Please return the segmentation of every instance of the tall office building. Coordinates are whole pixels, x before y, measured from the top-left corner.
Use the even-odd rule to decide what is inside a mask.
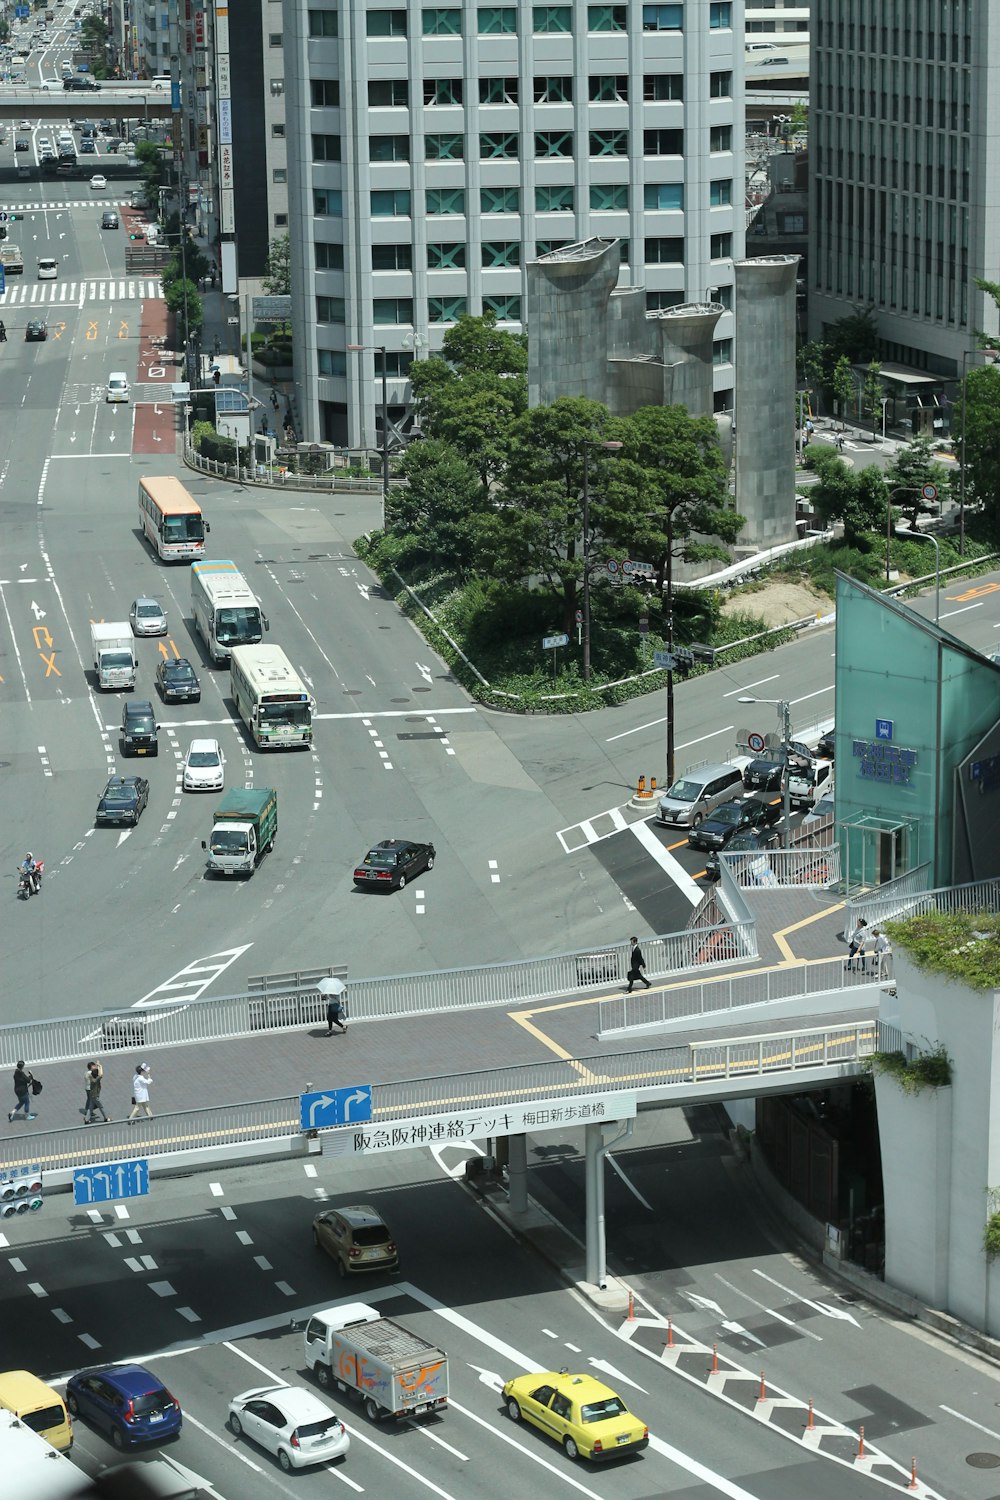
[[[460,314],[494,311],[503,327],[521,329],[526,295],[526,264],[540,254],[597,236],[622,240],[620,284],[641,286],[650,310],[709,299],[732,307],[733,259],[744,254],[743,0],[685,0],[681,3],[531,3],[527,0],[402,5],[284,1],[284,35],[289,197],[298,410],[304,436],[357,447],[379,447],[384,367],[390,430],[405,427],[409,363],[440,348],[445,331]],[[727,311],[717,330],[716,402],[730,406],[732,315]]]
[[[976,277],[998,278],[997,253],[1000,207],[995,189],[1000,131],[1000,6],[993,0],[811,0],[812,68],[809,141],[812,193],[810,212],[810,334],[820,339],[824,326],[864,305],[875,305],[884,361],[933,376],[958,377],[974,348],[976,328],[995,330],[995,315],[973,282]]]

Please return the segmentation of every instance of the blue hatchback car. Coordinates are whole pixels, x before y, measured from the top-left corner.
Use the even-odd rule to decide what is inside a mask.
[[[122,1449],[137,1443],[160,1441],[179,1433],[182,1422],[181,1409],[177,1401],[154,1374],[136,1364],[110,1367],[74,1375],[67,1383],[66,1404],[73,1417],[81,1417],[107,1434],[116,1448]]]

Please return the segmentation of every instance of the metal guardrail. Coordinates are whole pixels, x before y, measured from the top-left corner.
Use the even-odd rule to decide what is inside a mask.
[[[484,1107],[501,1112],[505,1105],[566,1101],[594,1091],[639,1093],[668,1099],[670,1088],[690,1090],[705,1086],[705,1096],[722,1081],[766,1079],[855,1064],[859,1072],[878,1046],[879,1026],[873,1014],[849,1025],[803,1029],[580,1059],[573,1062],[547,1062],[379,1085],[374,1088],[372,1123],[321,1134],[376,1133],[385,1123],[414,1116],[455,1113]],[[245,1145],[301,1136],[298,1097],[157,1116],[128,1127],[123,1124],[35,1133],[0,1142],[0,1171],[39,1163],[43,1172],[65,1171],[103,1162],[184,1154],[220,1146]]]
[[[928,911],[955,912],[1000,911],[1000,880],[992,879],[943,888],[928,888],[931,866],[925,863],[868,893],[858,895],[849,900],[845,914],[845,932],[851,932],[862,917],[870,927],[877,926],[895,917],[914,915]]]
[[[845,969],[845,960],[839,958],[812,963],[804,961],[767,970],[689,983],[671,989],[635,992],[601,1000],[598,1035],[603,1040],[644,1030],[653,1031],[675,1021],[692,1017],[720,1017],[750,1006],[807,997],[829,992],[861,992],[869,1000],[884,982],[874,969],[868,972]]]
[[[770,849],[743,853],[720,853],[720,868],[726,868],[738,886],[746,888],[827,887],[839,883],[841,876],[841,849],[838,843],[811,848]]]

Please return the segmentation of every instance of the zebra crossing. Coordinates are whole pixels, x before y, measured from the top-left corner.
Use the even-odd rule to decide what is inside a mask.
[[[36,307],[49,311],[63,307],[68,311],[92,303],[109,303],[164,298],[163,286],[159,279],[141,278],[107,278],[103,280],[39,282],[19,280],[8,276],[5,290],[0,296],[0,308],[25,307]]]

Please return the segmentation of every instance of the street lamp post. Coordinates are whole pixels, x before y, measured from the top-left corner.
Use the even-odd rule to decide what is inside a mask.
[[[385,531],[387,502],[390,475],[389,456],[387,381],[387,345],[372,346],[363,344],[348,344],[347,349],[351,352],[361,352],[367,349],[381,353],[381,461],[382,465],[381,516],[381,529]]]
[[[930,542],[934,546],[936,555],[935,566],[936,585],[935,592],[935,623],[939,625],[940,605],[940,545],[936,537],[931,534],[905,528],[896,527],[896,536]]]
[[[583,530],[582,633],[583,669],[584,681],[589,681],[591,674],[591,592],[590,583],[591,565],[590,502],[589,479],[589,457],[591,448],[599,448],[607,452],[618,451],[623,447],[621,441],[608,441],[597,439],[583,439],[581,443],[583,454],[582,518]]]
[[[784,761],[782,777],[783,797],[783,849],[787,852],[790,848],[790,771],[791,719],[790,704],[788,700],[763,699],[752,696],[740,696],[737,701],[742,704],[766,704],[775,706],[778,710],[781,727]]]
[[[889,398],[883,395],[880,399],[882,410],[881,439],[882,444],[884,447],[886,435],[886,410]]]

